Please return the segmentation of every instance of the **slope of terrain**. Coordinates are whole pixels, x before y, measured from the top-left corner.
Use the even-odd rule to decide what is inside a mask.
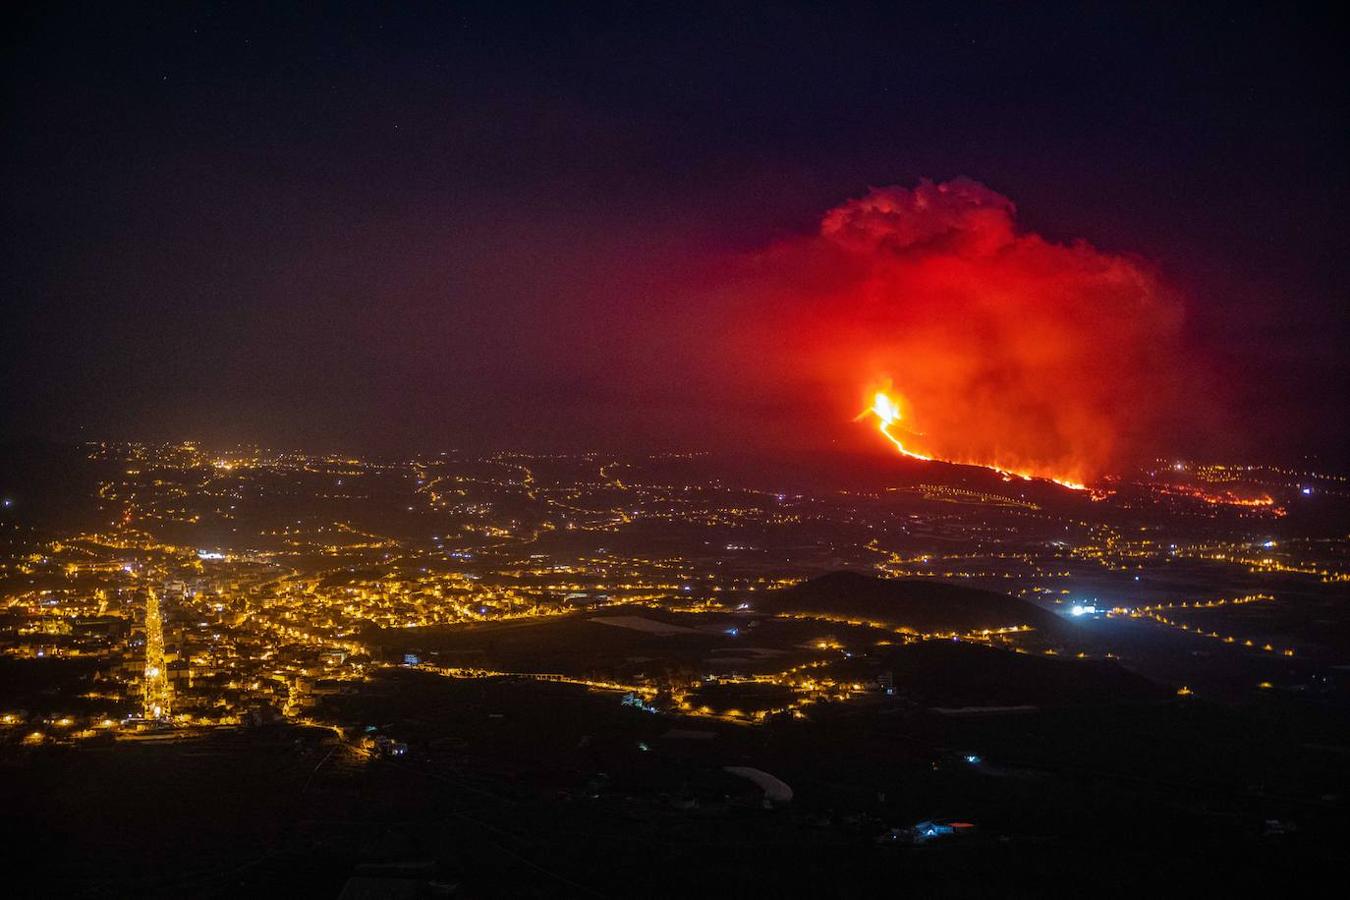
[[[962,632],[1028,625],[1038,630],[1055,631],[1060,626],[1058,617],[1023,600],[994,592],[927,580],[902,580],[884,579],[852,572],[833,572],[769,594],[757,605],[765,612],[786,613],[879,622],[924,633],[957,631]]]

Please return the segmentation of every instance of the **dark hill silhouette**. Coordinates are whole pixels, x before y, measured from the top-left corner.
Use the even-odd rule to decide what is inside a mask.
[[[99,528],[107,525],[106,516],[100,513],[96,492],[100,478],[117,470],[111,462],[89,460],[89,447],[34,439],[0,440],[0,496],[9,501],[11,506],[0,508],[0,528],[12,523],[43,528],[56,528],[74,531]]]
[[[1034,654],[1022,654],[969,642],[930,640],[886,648],[838,664],[830,670],[838,679],[866,679],[885,669],[892,673],[896,691],[928,705],[949,707],[1028,704],[1042,706],[1158,700],[1171,696],[1171,691],[1125,669],[1112,661],[1049,658]]]
[[[1003,594],[935,581],[884,579],[852,572],[831,572],[788,588],[769,593],[761,605],[766,612],[788,612],[873,621],[926,633],[956,631],[960,632],[1028,625],[1041,631],[1057,631],[1060,623],[1055,615],[1025,601]]]

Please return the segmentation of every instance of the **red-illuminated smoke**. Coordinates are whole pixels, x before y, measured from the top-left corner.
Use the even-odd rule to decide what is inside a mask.
[[[960,180],[881,189],[829,211],[817,237],[784,243],[760,259],[771,273],[772,310],[758,310],[752,330],[770,328],[780,339],[791,377],[829,394],[841,420],[873,405],[878,389],[893,398],[903,416],[889,434],[909,455],[983,465],[1070,482],[1086,482],[1111,469],[1144,443],[1156,444],[1158,422],[1178,393],[1188,363],[1179,343],[1180,303],[1142,259],[1101,251],[1085,242],[1057,243],[1016,228],[1012,201],[974,181]]]

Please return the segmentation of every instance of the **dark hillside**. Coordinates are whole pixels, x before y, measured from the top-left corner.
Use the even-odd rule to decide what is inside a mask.
[[[1004,594],[927,580],[889,580],[851,572],[833,572],[767,595],[760,608],[765,612],[810,614],[880,622],[921,632],[969,631],[1027,625],[1043,631],[1056,631],[1059,625],[1058,617],[1025,601]]]

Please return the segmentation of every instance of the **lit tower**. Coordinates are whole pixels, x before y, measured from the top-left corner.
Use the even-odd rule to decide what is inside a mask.
[[[165,663],[163,628],[158,596],[153,588],[147,588],[145,631],[144,707],[143,716],[147,719],[167,719],[170,714],[170,688]]]

